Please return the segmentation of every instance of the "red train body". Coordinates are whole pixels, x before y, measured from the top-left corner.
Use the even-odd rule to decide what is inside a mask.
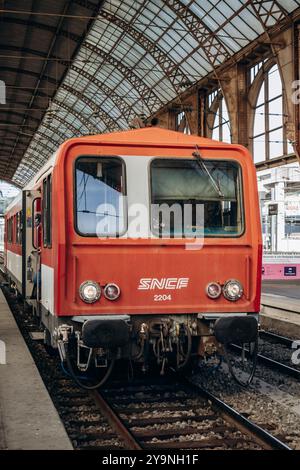
[[[58,347],[62,358],[66,353],[64,346],[72,340],[75,346],[73,357],[79,369],[84,370],[94,364],[107,365],[112,351],[119,357],[127,357],[145,364],[148,359],[149,343],[159,363],[175,361],[178,367],[186,363],[187,356],[213,354],[232,331],[242,331],[246,339],[253,339],[253,318],[260,310],[261,259],[262,245],[255,169],[248,151],[242,147],[156,128],[146,128],[140,130],[71,139],[65,142],[6,212],[5,256],[6,270],[12,282],[34,310],[45,331],[45,341],[54,348]],[[170,214],[169,226],[158,209],[163,203]],[[183,212],[188,204],[190,208],[189,224],[185,222]],[[179,226],[172,211],[172,204],[177,204]],[[198,208],[202,216],[202,224],[195,222]]]

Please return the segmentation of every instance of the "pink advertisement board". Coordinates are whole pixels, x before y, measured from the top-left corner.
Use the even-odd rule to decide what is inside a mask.
[[[296,264],[288,263],[273,263],[263,262],[262,275],[262,280],[289,280],[289,281],[293,280],[300,279],[300,263],[294,263]]]

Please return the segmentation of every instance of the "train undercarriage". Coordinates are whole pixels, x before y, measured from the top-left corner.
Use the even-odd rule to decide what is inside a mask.
[[[251,344],[252,355],[257,353],[257,344],[258,324],[255,316],[246,314],[226,315],[217,318],[208,318],[203,315],[194,314],[190,315],[108,315],[96,317],[74,317],[66,323],[66,318],[59,318],[59,323],[53,330],[52,335],[46,330],[45,340],[58,350],[61,361],[77,383],[85,388],[96,388],[100,386],[108,379],[117,360],[124,359],[146,374],[154,364],[163,376],[169,368],[178,371],[197,367],[200,360],[218,362],[224,355],[228,357],[228,346],[233,343],[240,345]],[[85,385],[89,378],[96,383],[92,385]],[[251,381],[254,373],[252,370],[247,381]]]
[[[243,313],[229,314],[224,313],[208,314],[140,315],[112,315],[60,317],[50,315],[42,309],[39,303],[31,300],[30,305],[37,321],[44,330],[44,343],[49,352],[58,352],[64,369],[82,388],[98,388],[107,381],[118,359],[126,360],[137,369],[146,374],[154,367],[163,375],[170,369],[178,371],[197,369],[200,362],[219,364],[224,357],[233,376],[241,385],[249,385],[253,378],[256,366],[258,335],[258,315]],[[241,359],[245,361],[245,345],[248,345],[251,361],[251,366],[243,380],[237,377],[230,362],[229,353],[231,343],[241,347]],[[12,284],[14,291],[18,292],[17,286]]]

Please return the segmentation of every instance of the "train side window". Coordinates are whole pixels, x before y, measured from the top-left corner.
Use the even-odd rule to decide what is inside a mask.
[[[13,217],[13,243],[16,244],[16,220],[17,218],[16,213]]]
[[[12,217],[10,217],[9,222],[9,240],[11,244],[13,240],[12,235],[12,219],[13,221]]]
[[[15,217],[15,241],[17,245],[19,242],[19,214],[17,213]]]
[[[51,229],[52,229],[51,225],[52,199],[52,179],[50,174],[48,177],[44,179],[43,184],[43,193],[42,208],[43,232],[43,243],[44,247],[51,248],[52,239],[51,234]]]
[[[19,244],[19,211],[16,215],[16,244]]]
[[[13,217],[11,217],[10,220],[10,240],[12,244],[13,242]]]
[[[11,217],[7,219],[7,241],[8,243],[12,243],[12,219]]]
[[[42,209],[42,218],[43,236],[43,243],[44,247],[47,247],[47,181],[45,178],[43,181],[43,190]]]
[[[21,210],[19,213],[19,241],[20,245],[22,245],[22,241],[23,227],[23,220],[22,216],[23,214]]]
[[[20,245],[22,244],[22,211],[19,211],[16,215],[16,243]]]
[[[32,215],[32,244],[35,249],[39,249],[41,245],[41,198],[36,198],[33,200]]]
[[[47,231],[47,244],[49,248],[51,248],[52,242],[52,179],[51,175],[48,175],[47,180]]]
[[[10,240],[13,245],[13,228],[14,220],[14,216],[12,216],[10,220]]]
[[[10,217],[8,222],[9,224],[8,232],[9,234],[9,242],[12,243],[13,241],[13,219],[14,218]]]

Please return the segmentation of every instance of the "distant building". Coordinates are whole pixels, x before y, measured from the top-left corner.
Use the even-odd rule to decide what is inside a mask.
[[[300,252],[300,167],[296,164],[291,164],[281,167],[263,170],[258,172],[258,187],[260,199],[263,237],[264,248],[265,252],[287,253]]]

